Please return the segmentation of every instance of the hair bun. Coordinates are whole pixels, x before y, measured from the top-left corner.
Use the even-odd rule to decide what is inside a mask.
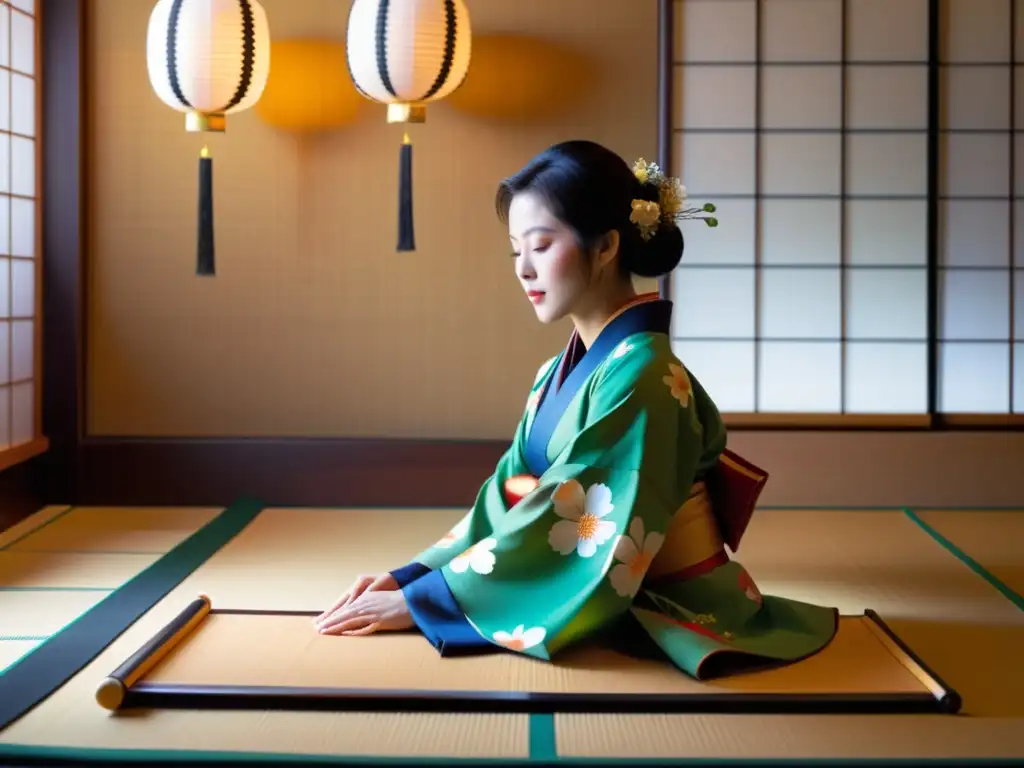
[[[642,277],[655,278],[670,274],[680,262],[684,251],[684,238],[681,229],[673,222],[662,222],[654,234],[637,248],[630,251],[631,258],[626,266],[632,273]]]

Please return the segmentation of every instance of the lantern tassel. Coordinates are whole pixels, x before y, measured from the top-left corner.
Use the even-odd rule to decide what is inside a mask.
[[[400,152],[398,244],[398,251],[415,251],[415,245],[412,186],[412,145],[408,132],[404,136]]]
[[[199,193],[197,247],[197,275],[215,275],[214,227],[213,223],[212,162],[208,149],[204,146],[200,154],[199,165]]]

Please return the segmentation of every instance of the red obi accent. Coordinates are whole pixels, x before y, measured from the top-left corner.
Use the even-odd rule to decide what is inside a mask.
[[[525,474],[510,477],[506,481],[503,488],[504,496],[507,505],[510,509],[523,498],[534,490],[539,486],[539,480],[531,475]]]
[[[723,539],[732,552],[736,552],[755,509],[760,494],[768,478],[768,473],[726,449],[715,466],[705,478],[712,509],[720,528]]]
[[[719,550],[717,553],[699,562],[682,569],[663,574],[651,580],[652,583],[665,584],[682,582],[710,572],[716,568],[729,562],[729,558],[725,550]]]

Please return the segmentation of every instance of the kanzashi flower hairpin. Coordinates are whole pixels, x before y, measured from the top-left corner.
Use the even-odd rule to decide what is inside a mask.
[[[702,219],[710,227],[716,227],[719,221],[713,216],[703,214],[713,214],[716,210],[715,204],[707,203],[700,207],[684,207],[684,201],[688,198],[686,189],[677,178],[666,176],[657,163],[649,163],[640,157],[633,166],[634,175],[641,184],[654,183],[659,187],[659,201],[653,201],[638,199],[633,199],[630,221],[637,225],[644,240],[649,240],[657,231],[661,224],[672,224],[676,221],[692,219]]]

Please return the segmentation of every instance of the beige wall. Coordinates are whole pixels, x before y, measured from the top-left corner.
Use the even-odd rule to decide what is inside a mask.
[[[148,81],[144,52],[150,3],[139,0],[92,0],[89,5],[89,241],[88,432],[97,435],[193,436],[197,435],[505,437],[511,434],[538,364],[559,349],[569,329],[539,326],[514,279],[506,234],[493,213],[495,183],[552,142],[583,136],[605,143],[628,158],[656,154],[657,3],[614,0],[525,0],[470,3],[476,31],[528,34],[550,40],[592,60],[595,77],[586,101],[566,112],[541,112],[510,124],[468,116],[443,103],[431,108],[427,125],[414,127],[417,253],[395,253],[397,162],[402,129],[385,123],[383,108],[368,103],[356,125],[304,140],[268,127],[253,110],[230,119],[226,136],[203,137],[185,133],[181,116],[157,100]],[[341,0],[263,0],[275,39],[315,35],[344,40],[348,3]],[[213,155],[218,274],[214,280],[194,277],[197,155],[206,137]]]

